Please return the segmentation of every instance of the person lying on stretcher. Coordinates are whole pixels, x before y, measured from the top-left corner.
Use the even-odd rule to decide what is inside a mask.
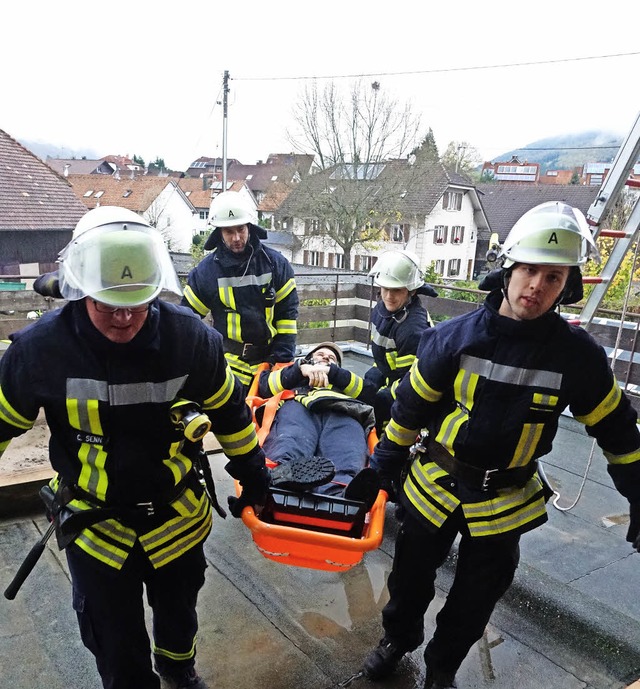
[[[280,403],[270,430],[263,444],[266,457],[280,465],[273,470],[275,486],[295,490],[307,490],[364,502],[369,509],[375,501],[379,488],[379,480],[376,472],[368,466],[369,457],[367,439],[375,424],[372,402],[375,390],[356,374],[342,367],[343,354],[340,348],[332,342],[324,342],[315,347],[305,358],[285,367],[261,373],[258,386],[258,395],[263,398],[271,397],[285,390],[293,391],[293,395]]]

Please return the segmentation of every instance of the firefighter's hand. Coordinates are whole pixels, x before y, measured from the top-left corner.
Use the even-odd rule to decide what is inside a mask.
[[[631,543],[636,551],[640,552],[640,502],[631,502],[629,509],[630,518],[629,525],[626,537],[626,540]]]
[[[266,503],[270,481],[269,473],[265,466],[254,474],[240,481],[242,488],[241,497],[229,496],[227,500],[230,511],[233,517],[240,518],[245,507],[252,506],[258,513],[262,506]]]
[[[399,478],[389,475],[380,475],[380,488],[386,492],[388,497],[388,502],[394,503],[398,501],[399,487]]]

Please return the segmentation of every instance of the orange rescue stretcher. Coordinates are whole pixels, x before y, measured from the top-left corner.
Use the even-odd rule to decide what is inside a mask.
[[[303,493],[271,488],[268,502],[258,515],[250,506],[243,509],[242,520],[251,532],[253,540],[264,557],[277,562],[295,566],[327,571],[346,571],[361,561],[364,553],[378,548],[382,542],[387,495],[385,491],[379,491],[376,501],[368,512],[362,502],[310,492]],[[268,433],[280,401],[287,398],[286,394],[263,399],[256,395],[260,373],[271,368],[265,362],[257,371],[247,397],[261,445]],[[367,438],[370,455],[377,442],[377,434],[373,429]],[[261,420],[256,419],[257,409],[261,409]],[[267,458],[267,465],[273,467],[277,465]],[[240,486],[236,480],[236,492],[240,494]]]

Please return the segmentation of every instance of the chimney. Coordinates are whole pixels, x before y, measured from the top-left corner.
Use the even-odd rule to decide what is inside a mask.
[[[63,173],[64,177],[68,177],[69,173],[70,164],[66,163],[64,166],[64,168]]]

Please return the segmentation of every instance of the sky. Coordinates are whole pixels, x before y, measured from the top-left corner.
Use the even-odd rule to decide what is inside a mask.
[[[100,157],[110,154],[140,156],[148,163],[160,156],[171,169],[184,170],[199,156],[222,157],[225,128],[227,155],[247,165],[293,149],[289,135],[295,135],[292,111],[306,85],[332,82],[344,86],[356,79],[379,82],[386,95],[419,114],[424,135],[431,129],[442,154],[450,141],[467,142],[487,161],[542,138],[590,130],[603,130],[627,136],[640,112],[640,3],[635,0],[609,0],[594,6],[572,0],[537,0],[529,5],[508,0],[442,2],[435,0],[285,0],[257,1],[183,0],[174,3],[143,0],[111,0],[107,4],[79,1],[7,0],[0,29],[0,56],[3,74],[0,89],[0,128],[16,139],[36,141],[61,147],[71,155],[85,149]],[[223,118],[222,87],[225,70],[230,74],[227,117]]]

